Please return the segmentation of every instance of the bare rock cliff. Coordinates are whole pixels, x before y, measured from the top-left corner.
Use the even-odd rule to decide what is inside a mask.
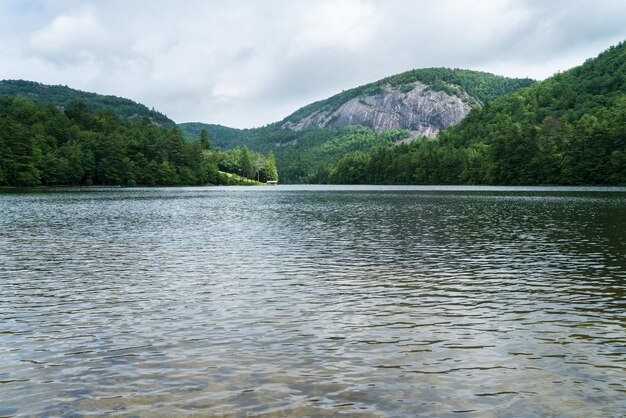
[[[458,95],[450,95],[444,92],[429,89],[426,85],[418,82],[412,90],[404,92],[387,84],[379,93],[375,95],[356,97],[342,104],[334,110],[328,107],[314,112],[296,121],[287,121],[281,127],[298,131],[311,126],[316,126],[322,128],[337,128],[352,125],[360,125],[368,127],[377,132],[392,129],[406,129],[413,132],[413,137],[423,135],[434,138],[438,131],[457,123],[475,107],[481,105],[478,101],[464,92]]]

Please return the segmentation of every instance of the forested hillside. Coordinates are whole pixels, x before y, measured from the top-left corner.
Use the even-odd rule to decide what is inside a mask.
[[[226,148],[232,148],[246,144],[248,145],[249,133],[255,129],[238,129],[216,124],[208,124],[197,122],[178,123],[178,126],[186,137],[190,140],[195,140],[199,138],[202,130],[208,131],[207,132],[211,138],[212,144],[217,147]]]
[[[274,149],[282,183],[304,183],[326,179],[324,174],[332,164],[350,152],[365,151],[379,147],[387,147],[400,140],[415,137],[416,133],[409,131],[415,121],[422,121],[424,129],[435,132],[442,127],[447,127],[455,118],[445,121],[431,121],[428,114],[421,115],[427,110],[438,118],[448,112],[454,114],[454,106],[448,102],[452,96],[463,98],[455,105],[465,107],[462,111],[466,112],[490,99],[533,83],[531,79],[514,79],[476,71],[440,68],[430,68],[409,71],[340,93],[329,98],[306,106],[279,122],[255,129],[236,129],[214,124],[184,123],[178,125],[189,139],[197,138],[201,129],[208,131],[215,145],[226,149],[246,145],[252,149],[264,153]],[[395,124],[406,129],[399,128],[380,131],[349,123],[345,126],[332,127],[337,116],[331,113],[351,100],[358,98],[357,107],[385,89],[391,88],[408,94],[418,83],[423,83],[432,94],[428,93],[423,108],[405,102],[403,116]],[[314,124],[298,130],[285,129],[285,124],[296,123],[303,118],[323,110],[328,116],[329,125],[322,128]],[[383,95],[380,112],[391,115],[398,114],[396,106],[411,99],[401,94],[395,94],[393,102]],[[375,118],[384,124],[384,118]],[[396,109],[387,111],[387,107]]]
[[[0,80],[0,95],[19,95],[24,96],[36,103],[45,104],[51,104],[61,109],[65,109],[72,101],[83,100],[86,104],[88,110],[109,109],[122,118],[138,120],[146,117],[150,119],[153,124],[171,127],[175,126],[175,122],[171,120],[165,115],[134,101],[124,98],[81,91],[60,85],[47,85],[32,81],[16,80]]]
[[[189,140],[193,140],[202,129],[206,129],[216,147],[222,147],[226,149],[248,147],[252,150],[265,154],[273,152],[280,175],[281,183],[304,183],[317,182],[319,172],[323,172],[329,168],[331,164],[347,154],[356,151],[364,151],[379,147],[388,147],[398,141],[408,137],[409,133],[403,130],[391,130],[380,133],[375,133],[370,129],[359,126],[353,126],[335,129],[311,127],[301,131],[294,131],[287,129],[282,129],[276,124],[254,129],[238,130],[217,125],[193,124],[182,124],[181,128]]]
[[[531,85],[534,81],[530,79],[521,79],[509,78],[479,71],[443,68],[426,68],[412,70],[382,79],[375,82],[344,91],[327,99],[315,102],[300,109],[285,118],[282,122],[296,122],[303,117],[327,108],[331,112],[343,104],[354,98],[379,94],[385,86],[396,87],[401,91],[407,92],[414,88],[417,82],[427,85],[429,90],[441,91],[451,95],[466,95],[480,103],[486,100],[492,100],[506,93]]]
[[[411,144],[392,147],[380,147],[367,152],[352,153],[321,172],[313,181],[338,183],[411,184],[626,184],[626,43],[620,43],[578,67],[555,75],[545,81],[503,96],[470,113],[462,122],[441,133],[436,139],[417,141]]]
[[[187,141],[177,127],[167,128],[154,125],[148,118],[136,121],[122,119],[110,110],[89,111],[84,101],[71,102],[63,112],[53,105],[39,105],[21,96],[0,97],[0,186],[80,185],[189,185],[250,183],[250,181],[223,172],[235,173],[245,178],[261,180],[275,180],[277,176],[273,154],[266,157],[250,151],[246,147],[225,151],[211,149],[210,137],[203,131],[197,141]]]
[[[27,82],[0,82],[0,93],[16,92],[22,95],[0,97],[0,185],[18,186],[75,184],[136,185],[222,184],[236,181],[220,172],[236,173],[244,177],[263,181],[276,179],[276,165],[284,183],[454,184],[626,184],[626,46],[621,43],[578,67],[533,84],[531,80],[517,80],[474,71],[438,69],[414,70],[348,91],[305,107],[280,122],[260,128],[242,130],[199,123],[180,124],[180,128],[155,125],[157,115],[136,113],[143,106],[124,99],[95,95],[88,101],[65,102],[72,93],[89,94],[58,86],[48,86]],[[361,95],[378,92],[386,86],[409,90],[418,82],[452,95],[469,95],[480,104],[459,123],[443,131],[435,138],[415,138],[414,132],[398,128],[379,132],[360,126],[325,128],[311,126],[301,130],[284,129],[284,122],[296,120],[308,112],[331,108]],[[23,96],[49,105],[34,103]]]

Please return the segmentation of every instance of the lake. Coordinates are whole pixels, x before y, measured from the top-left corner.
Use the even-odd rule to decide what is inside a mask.
[[[70,189],[0,192],[0,416],[165,416],[188,415],[504,417],[621,417],[626,411],[626,188],[278,186],[266,187]]]

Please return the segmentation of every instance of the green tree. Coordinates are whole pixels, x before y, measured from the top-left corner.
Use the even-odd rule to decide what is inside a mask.
[[[158,184],[162,185],[171,186],[180,184],[180,179],[173,164],[166,160],[165,160],[159,165],[158,176]]]
[[[203,128],[202,128],[200,132],[200,144],[202,149],[205,150],[210,150],[211,148],[211,144],[209,135],[207,130]]]
[[[254,169],[252,159],[248,147],[244,146],[240,151],[238,163],[240,173],[243,177],[250,178],[254,178]]]
[[[0,142],[5,148],[1,154],[2,156],[3,175],[6,184],[16,186],[34,186],[40,184],[40,170],[36,167],[35,160],[35,148],[33,138],[29,133],[27,128],[15,119],[3,116],[0,120]]]
[[[274,153],[271,151],[269,151],[268,155],[265,159],[262,168],[261,173],[261,179],[264,181],[278,181],[278,173],[276,165]]]
[[[204,181],[205,184],[215,184],[213,185],[221,184],[221,179],[217,161],[215,154],[209,151],[203,151],[203,159]]]

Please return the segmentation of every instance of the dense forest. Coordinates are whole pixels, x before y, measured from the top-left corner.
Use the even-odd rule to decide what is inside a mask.
[[[51,104],[61,109],[66,108],[71,102],[80,100],[85,102],[88,110],[110,109],[117,115],[125,119],[141,120],[145,117],[149,118],[151,122],[158,125],[172,127],[176,126],[175,122],[156,110],[150,109],[144,105],[125,98],[81,91],[60,85],[47,85],[32,81],[18,80],[0,80],[0,96],[22,95],[36,103],[43,104]]]
[[[217,143],[226,147],[233,146],[240,147],[245,145],[256,151],[263,153],[273,152],[280,175],[281,183],[304,183],[319,182],[319,173],[328,170],[330,166],[340,158],[355,151],[365,151],[381,147],[388,147],[409,136],[409,132],[404,130],[390,130],[379,133],[375,133],[370,129],[360,126],[351,126],[333,129],[312,127],[301,131],[295,131],[280,128],[277,123],[262,128],[239,130],[218,125],[190,124],[182,124],[187,128],[183,130],[191,141],[205,126],[210,133],[220,139]]]
[[[160,126],[152,116],[130,117],[119,109],[97,104],[102,96],[96,95],[85,101],[73,101],[61,106],[53,100],[47,105],[35,103],[29,99],[45,102],[44,95],[0,96],[0,186],[59,185],[176,185],[228,184],[277,179],[277,167],[283,183],[459,184],[626,184],[626,48],[623,42],[580,66],[537,83],[463,70],[429,69],[411,71],[345,92],[301,109],[284,120],[296,117],[320,106],[331,106],[362,94],[375,92],[387,83],[402,87],[420,81],[442,90],[469,92],[483,103],[458,124],[442,132],[434,139],[423,138],[411,141],[409,131],[395,130],[378,133],[360,126],[333,129],[309,128],[299,131],[282,128],[279,122],[260,128],[242,130],[198,123]]]
[[[249,184],[255,181],[277,180],[277,174],[273,153],[265,157],[244,147],[224,151],[212,149],[209,134],[203,130],[196,141],[186,141],[178,128],[157,127],[147,116],[139,121],[122,119],[109,109],[89,111],[84,101],[73,101],[63,111],[52,105],[36,104],[22,96],[0,96],[0,186],[70,185],[193,185],[216,184]]]
[[[409,136],[409,132],[400,130],[377,133],[361,126],[350,126],[342,128],[323,128],[311,127],[301,131],[281,128],[286,121],[294,122],[305,116],[322,109],[329,110],[335,109],[351,99],[379,93],[385,86],[397,87],[404,91],[412,89],[418,81],[428,85],[430,89],[445,92],[452,95],[467,93],[475,106],[504,94],[532,84],[535,81],[528,79],[514,79],[483,72],[466,70],[441,68],[428,68],[409,71],[339,93],[327,99],[310,104],[298,110],[281,121],[260,128],[248,129],[236,129],[214,124],[192,123],[183,123],[178,125],[189,139],[197,138],[201,129],[207,129],[216,144],[224,148],[236,147],[246,145],[254,150],[265,153],[271,150],[275,151],[277,164],[281,174],[281,182],[290,183],[306,183],[326,178],[322,173],[328,170],[330,165],[346,154],[357,151],[368,151],[374,148],[387,147]]]
[[[415,80],[415,74],[421,74],[422,80],[445,88],[445,84],[460,86],[484,99],[484,106],[474,110],[459,124],[441,132],[436,139],[423,138],[412,142],[402,141],[409,133],[401,131],[379,133],[360,127],[337,129],[310,128],[297,132],[280,128],[281,122],[257,129],[239,130],[210,124],[209,130],[225,147],[246,144],[252,149],[265,152],[273,148],[282,182],[301,183],[423,184],[626,184],[626,59],[625,46],[623,42],[578,67],[498,97],[509,85],[486,87],[483,73],[455,70],[430,69],[405,73],[342,93],[326,101],[318,102],[301,109],[286,120],[311,111],[315,107],[330,105],[352,95],[379,88],[390,80],[396,85],[403,85],[406,80]],[[203,124],[196,124],[193,129],[200,129]]]
[[[444,131],[434,140],[424,139],[409,144],[390,147],[378,147],[367,152],[350,153],[309,180],[316,182],[390,184],[502,184],[513,185],[546,184],[626,184],[626,44],[621,43],[578,67],[551,77],[545,81],[503,96],[470,113],[461,123]]]

